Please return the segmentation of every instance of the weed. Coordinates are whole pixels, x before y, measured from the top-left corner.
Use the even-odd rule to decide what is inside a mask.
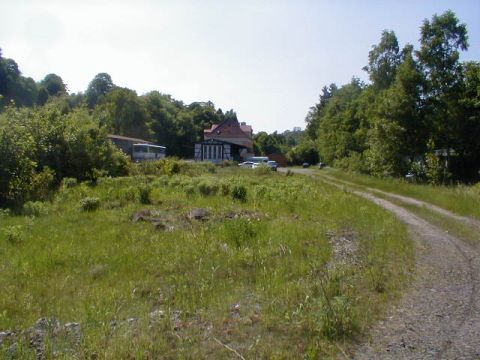
[[[319,314],[320,326],[321,333],[326,337],[330,339],[338,339],[348,337],[354,334],[357,328],[356,317],[354,313],[352,303],[350,299],[344,295],[336,296],[330,299],[326,298],[323,304],[322,310]]]
[[[222,196],[226,196],[230,195],[231,187],[229,183],[225,181],[220,184],[220,192]]]
[[[66,177],[68,178],[63,178],[62,183],[62,187],[67,188],[72,188],[78,185],[78,183],[77,179],[73,178],[70,178]]]
[[[145,185],[140,186],[139,190],[140,194],[140,198],[139,196],[140,202],[142,204],[151,204],[152,202],[151,197],[152,187],[149,185],[145,184]]]
[[[46,203],[38,201],[33,202],[29,201],[24,204],[23,207],[22,211],[24,215],[29,216],[34,216],[36,217],[48,214],[48,207]]]
[[[196,191],[196,189],[194,185],[190,184],[185,186],[184,187],[184,191],[186,195],[190,197],[191,196],[195,195]]]
[[[251,222],[247,220],[243,219],[237,219],[225,223],[224,227],[225,231],[225,240],[233,244],[238,248],[252,244],[252,242],[256,237],[258,233],[258,228]]]
[[[7,240],[10,244],[15,245],[22,243],[24,239],[24,235],[23,228],[21,225],[14,225],[10,226],[7,226],[4,230],[5,235]]]
[[[5,217],[7,217],[11,215],[11,210],[7,208],[5,209],[0,208],[0,218]]]
[[[212,182],[207,181],[203,181],[198,184],[198,189],[201,195],[204,196],[212,196],[217,194],[218,190],[218,185]]]
[[[270,167],[266,165],[262,164],[263,165],[260,165],[254,169],[253,169],[255,174],[258,175],[271,175],[272,173],[272,171]]]
[[[233,186],[231,191],[232,199],[241,201],[242,202],[246,202],[247,200],[247,189],[244,185],[238,184],[237,184]]]
[[[100,206],[100,199],[97,197],[87,197],[80,200],[80,206],[83,211],[93,211],[97,210]]]

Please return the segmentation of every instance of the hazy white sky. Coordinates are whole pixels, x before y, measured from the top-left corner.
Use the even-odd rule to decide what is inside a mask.
[[[133,89],[139,94],[154,90],[169,94],[186,103],[211,100],[225,111],[231,108],[237,111],[239,119],[252,125],[255,131],[281,131],[298,126],[305,127],[304,119],[309,107],[316,102],[322,87],[331,83],[344,84],[354,75],[366,80],[362,67],[366,64],[369,50],[378,42],[383,29],[394,29],[402,46],[408,42],[416,45],[422,20],[450,9],[468,26],[471,50],[463,55],[462,60],[480,60],[480,0],[328,0],[256,0],[170,0],[102,1],[0,0],[0,46],[4,56],[16,60],[23,74],[38,81],[51,72],[61,76],[71,92],[85,91],[90,81],[99,72],[109,72],[115,84]]]

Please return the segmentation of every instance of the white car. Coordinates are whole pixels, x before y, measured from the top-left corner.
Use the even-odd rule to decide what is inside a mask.
[[[238,165],[243,168],[252,168],[254,163],[255,162],[250,161],[247,161],[243,162],[238,164]]]

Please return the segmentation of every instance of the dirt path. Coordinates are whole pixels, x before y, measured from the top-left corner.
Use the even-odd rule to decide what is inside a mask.
[[[372,192],[395,199],[397,199],[407,204],[426,207],[426,208],[445,216],[459,221],[464,223],[480,231],[480,220],[465,216],[462,216],[440,207],[420,200],[409,197],[387,192],[377,189],[366,186],[353,183],[345,180],[341,180],[331,176],[324,174],[319,174],[324,178],[336,183],[342,183],[346,185],[355,186],[359,186],[363,188],[369,192]]]
[[[353,358],[358,359],[480,359],[480,258],[478,250],[465,243],[399,206],[366,192],[351,190],[355,194],[363,197],[394,213],[398,219],[406,223],[417,245],[417,254],[416,259],[417,275],[415,280],[399,302],[387,315],[385,319],[374,326],[369,335],[368,340],[354,351]],[[314,171],[307,169],[298,169],[297,172],[314,176]],[[323,180],[337,186],[343,186],[332,180]]]

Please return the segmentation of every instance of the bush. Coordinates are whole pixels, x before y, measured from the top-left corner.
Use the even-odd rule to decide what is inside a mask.
[[[78,185],[78,182],[76,178],[71,178],[65,177],[67,178],[63,178],[62,183],[62,187],[65,188],[72,188]]]
[[[254,187],[254,196],[256,200],[262,199],[266,197],[267,193],[269,192],[269,188],[267,186],[263,185],[259,185]]]
[[[27,216],[34,216],[36,217],[49,214],[48,213],[48,207],[45,203],[38,201],[29,201],[24,204],[23,209],[23,214]]]
[[[151,199],[151,195],[152,187],[149,185],[144,185],[140,187],[140,203],[145,204],[150,204],[152,203]]]
[[[262,164],[257,167],[252,170],[254,170],[254,174],[259,175],[270,175],[272,172],[271,168],[269,166]]]
[[[196,192],[196,188],[191,184],[184,186],[184,191],[187,196],[193,196]]]
[[[212,196],[217,194],[218,190],[218,185],[211,182],[205,181],[203,181],[198,184],[198,189],[199,191],[202,196]]]
[[[4,230],[5,235],[8,242],[14,245],[23,242],[24,239],[23,228],[21,225],[17,225],[13,226],[7,226]]]
[[[226,234],[225,235],[226,240],[233,244],[238,248],[245,246],[251,245],[251,242],[255,239],[258,234],[258,230],[256,226],[252,223],[247,220],[243,219],[236,219],[225,223],[224,227]]]
[[[363,156],[361,153],[354,152],[350,152],[348,156],[337,160],[334,163],[335,167],[341,168],[346,171],[360,173],[367,173],[367,168]]]
[[[44,167],[42,171],[34,175],[32,179],[32,186],[30,198],[34,200],[47,200],[52,190],[52,187],[54,182],[55,172],[48,167]]]
[[[80,200],[80,206],[83,211],[93,211],[97,210],[100,206],[100,199],[96,197],[87,197]]]
[[[101,174],[108,174],[114,176],[127,174],[128,158],[107,139],[106,128],[101,126],[99,120],[90,115],[87,109],[79,108],[68,113],[62,112],[57,104],[50,104],[42,107],[31,109],[19,109],[11,108],[0,115],[0,202],[15,206],[21,205],[28,200],[44,199],[48,197],[52,184],[58,183],[63,177],[70,177],[82,180],[94,180]],[[40,173],[36,169],[43,169]]]
[[[247,198],[247,189],[244,185],[238,184],[232,187],[231,193],[232,197],[234,200],[238,200],[242,202],[246,202]]]
[[[122,189],[120,193],[120,197],[121,201],[127,202],[131,202],[136,200],[137,198],[137,192],[135,188],[131,186],[130,186],[125,189]]]
[[[352,303],[347,297],[340,295],[342,296],[336,296],[330,299],[325,299],[322,311],[319,312],[320,317],[321,331],[324,336],[330,339],[337,339],[347,337],[352,335],[356,329],[357,325],[356,324]]]
[[[231,187],[229,183],[227,182],[222,182],[220,185],[220,192],[222,196],[226,196],[230,195],[231,189]]]

